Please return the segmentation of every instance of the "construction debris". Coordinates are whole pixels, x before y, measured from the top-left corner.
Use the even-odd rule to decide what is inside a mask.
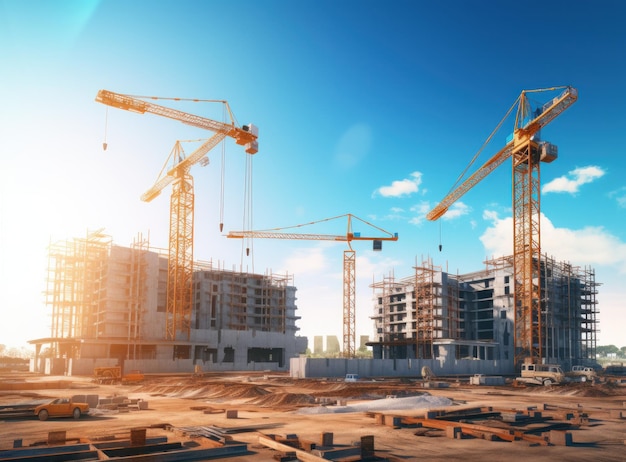
[[[138,457],[171,461],[202,460],[239,455],[247,452],[247,445],[233,442],[229,439],[217,442],[211,433],[195,433],[196,437],[203,436],[205,441],[194,438],[195,445],[189,445],[182,441],[168,441],[168,437],[158,437],[148,438],[146,434],[147,428],[130,429],[130,437],[123,438],[109,437],[102,437],[93,441],[80,439],[80,443],[66,444],[66,431],[51,432],[45,445],[39,444],[29,447],[16,447],[10,450],[0,451],[0,461],[32,461],[45,459],[54,460],[72,460],[89,459],[102,460],[115,458],[117,460],[134,460]]]
[[[525,441],[532,445],[572,445],[572,431],[588,422],[588,414],[581,409],[571,409],[554,412],[542,412],[533,407],[524,410],[510,409],[499,409],[491,407],[482,407],[450,411],[427,411],[421,415],[416,417],[371,413],[378,424],[391,426],[395,428],[410,427],[433,429],[444,431],[448,438],[457,439],[468,437],[483,439],[491,441]]]

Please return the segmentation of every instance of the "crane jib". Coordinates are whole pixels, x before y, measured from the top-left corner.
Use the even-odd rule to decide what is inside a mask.
[[[120,109],[143,114],[147,112],[153,114],[180,121],[182,123],[215,132],[221,132],[236,140],[237,144],[242,145],[255,144],[258,137],[258,130],[255,126],[251,124],[242,128],[235,126],[234,121],[230,123],[221,122],[199,116],[138,99],[131,96],[112,92],[107,90],[99,90],[96,97],[97,102]],[[258,151],[258,145],[247,147],[246,152],[253,154]]]
[[[543,105],[535,118],[527,123],[522,127],[516,127],[511,140],[507,140],[507,144],[486,162],[460,185],[445,196],[443,200],[425,216],[430,222],[436,220],[445,214],[451,205],[455,202],[480,181],[511,156],[515,148],[522,145],[540,130],[568,108],[577,100],[578,94],[576,89],[572,87],[566,87],[563,92]],[[518,101],[523,98],[518,97]]]

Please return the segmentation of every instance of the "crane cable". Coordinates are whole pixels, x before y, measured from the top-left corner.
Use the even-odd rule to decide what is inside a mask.
[[[494,135],[499,131],[505,120],[507,120],[514,108],[520,103],[521,108],[524,112],[527,108],[523,107],[527,103],[525,93],[535,93],[565,89],[568,86],[555,86],[557,87],[552,87],[529,90],[524,90],[517,98],[505,115],[480,148],[474,156],[468,165],[459,176],[456,181],[450,189],[449,194],[455,189],[467,172],[470,167],[472,166],[486,146],[490,143]],[[516,114],[515,128],[521,128],[518,119],[518,114]]]
[[[521,96],[518,97],[502,119],[488,137],[487,139],[473,157],[470,162],[460,174],[455,182],[450,189],[448,193],[449,195],[457,187],[469,169],[475,162],[485,148],[491,141],[494,136],[500,129],[504,122],[510,115],[513,110],[520,100]]]
[[[221,162],[220,181],[220,193],[219,210],[220,232],[224,231],[223,230],[224,224],[224,200],[225,178],[226,159],[225,152],[225,144],[222,142]]]
[[[220,232],[224,231],[223,230],[224,224],[224,205],[225,173],[226,164],[225,147],[225,143],[222,142],[221,160],[220,183],[220,201],[219,208]],[[222,119],[225,120],[226,118],[226,105],[224,105]]]
[[[244,183],[244,203],[242,221],[243,219],[242,229],[247,230],[252,230],[253,228],[252,204],[253,200],[252,187],[253,183],[252,178],[253,178],[252,173],[252,156],[246,156],[245,176]],[[252,252],[252,272],[254,272],[254,266],[253,239],[249,237],[245,241],[246,247],[246,256],[250,256]],[[243,259],[243,244],[242,246],[242,261]]]

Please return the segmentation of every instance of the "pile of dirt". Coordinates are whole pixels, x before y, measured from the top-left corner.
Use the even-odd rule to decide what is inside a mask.
[[[161,384],[157,383],[147,384],[139,388],[137,391],[150,394],[154,396],[161,396],[176,397],[196,399],[206,399],[227,398],[231,399],[248,398],[252,398],[266,395],[270,392],[261,386],[247,383],[221,382],[214,382],[188,383],[182,382]]]
[[[578,383],[566,383],[547,387],[539,385],[532,385],[524,387],[524,391],[529,394],[540,393],[544,394],[547,393],[558,395],[589,397],[606,397],[623,395],[623,390],[621,390],[609,383],[598,383],[594,384],[587,382],[582,382]],[[520,390],[520,388],[516,388],[516,390]]]
[[[405,397],[424,393],[423,389],[397,384],[390,385],[379,383],[336,383],[334,384],[329,384],[325,387],[319,387],[311,393],[317,397],[329,397],[352,398],[370,399],[383,398],[388,396]]]
[[[260,407],[280,407],[307,406],[316,404],[316,400],[312,395],[297,393],[272,393],[265,396],[253,399],[246,402],[246,404],[253,404]]]

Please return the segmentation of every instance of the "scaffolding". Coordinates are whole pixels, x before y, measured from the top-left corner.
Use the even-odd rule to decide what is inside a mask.
[[[147,265],[146,257],[150,250],[149,241],[140,233],[133,241],[131,246],[129,284],[129,291],[130,297],[128,309],[128,316],[127,337],[128,345],[127,358],[132,359],[137,358],[137,342],[141,342],[142,338],[141,324],[147,296],[146,291]]]
[[[435,339],[443,337],[442,283],[434,275],[442,273],[441,267],[435,267],[430,260],[423,261],[421,266],[415,266],[415,281],[414,285],[416,306],[413,315],[416,322],[414,336],[415,340],[416,358],[431,359],[434,357],[434,347],[433,342]]]
[[[407,332],[400,329],[407,321],[399,318],[407,314],[405,294],[406,281],[396,281],[392,273],[391,275],[383,277],[382,281],[378,282],[373,282],[370,286],[373,290],[374,297],[377,301],[377,314],[371,317],[374,321],[378,343],[393,347],[399,345],[406,345],[407,341]]]
[[[463,342],[476,341],[499,345],[498,355],[503,359],[513,359],[513,342],[509,348],[509,332],[514,333],[515,311],[513,257],[507,256],[485,261],[485,269],[471,273],[453,275],[432,264],[429,258],[416,268],[413,276],[398,281],[389,276],[371,285],[377,298],[376,311],[373,317],[377,332],[377,340],[370,343],[381,357],[400,358],[413,356],[420,359],[435,358],[441,340],[459,342],[458,358],[469,356],[475,357]],[[578,268],[542,254],[540,276],[541,296],[541,350],[544,354],[540,361],[558,363],[568,367],[575,364],[590,362],[596,357],[598,312],[596,296],[598,285],[595,280],[595,272],[590,268]],[[403,311],[409,302],[411,307],[407,314]]]
[[[544,253],[540,259],[541,264],[540,281],[541,292],[540,299],[540,319],[537,323],[543,329],[540,336],[542,343],[539,349],[543,352],[541,360],[545,362],[555,362],[563,364],[595,360],[597,344],[597,334],[598,312],[596,296],[598,284],[595,280],[595,271],[589,267],[581,268],[566,262],[560,262]],[[485,262],[492,271],[512,271],[513,263],[512,256],[489,260]]]
[[[59,340],[76,339],[96,335],[102,286],[102,279],[111,245],[111,238],[100,230],[86,233],[86,237],[57,242],[48,246],[48,269],[45,296],[46,303],[51,309],[51,354],[56,355],[69,355],[70,351],[59,351],[62,344],[69,345]]]
[[[288,287],[293,285],[293,275],[286,274],[276,274],[267,272],[263,275],[251,273],[234,269],[226,270],[210,262],[195,262],[194,271],[199,274],[203,273],[210,282],[210,286],[203,289],[199,286],[194,290],[195,322],[194,327],[198,329],[215,328],[223,328],[242,331],[255,330],[270,332],[286,333],[288,325],[288,302],[287,297]],[[211,320],[210,325],[202,324],[200,317],[204,315],[200,311],[200,305],[204,305],[204,309],[211,311],[208,315]],[[206,294],[201,294],[197,290],[204,290]]]
[[[596,358],[597,346],[598,320],[598,302],[596,298],[600,284],[595,282],[595,270],[587,266],[582,269],[582,276],[583,293],[581,311],[582,348],[581,357],[587,359],[592,360]]]

